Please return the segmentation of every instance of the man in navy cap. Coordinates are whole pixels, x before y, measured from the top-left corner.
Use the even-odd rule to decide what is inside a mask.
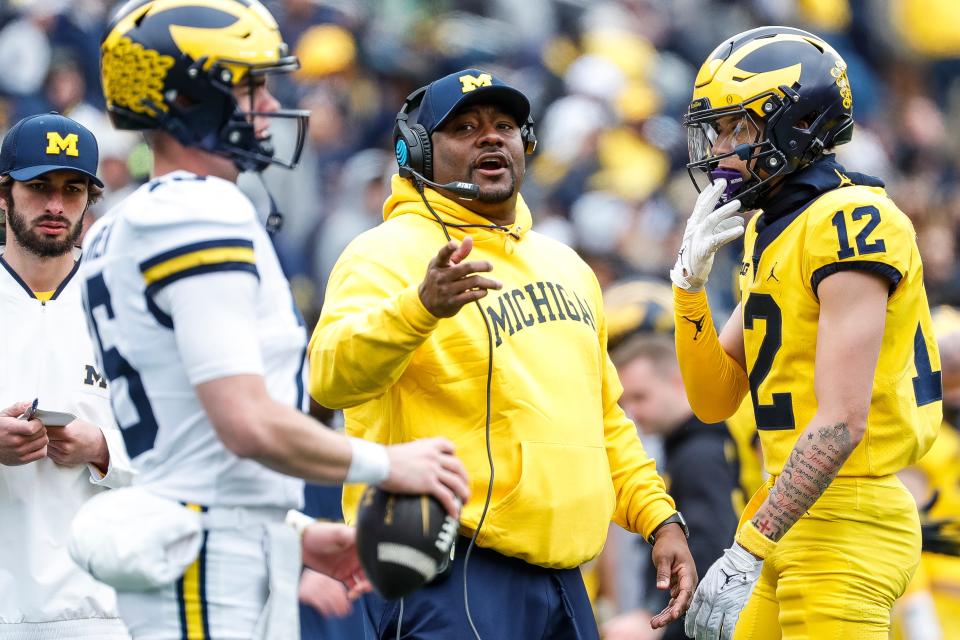
[[[610,519],[651,541],[659,588],[671,591],[670,603],[651,623],[660,627],[684,614],[692,596],[697,576],[685,539],[686,526],[618,401],[622,389],[606,351],[606,327],[599,284],[590,268],[569,248],[531,230],[532,216],[519,191],[525,172],[525,158],[536,146],[529,103],[522,93],[486,71],[471,68],[442,78],[410,94],[397,116],[394,142],[399,169],[384,207],[384,223],[358,237],[344,252],[330,275],[323,311],[311,341],[311,393],[321,405],[343,409],[348,434],[390,444],[444,434],[454,442],[471,480],[471,498],[463,507],[452,570],[396,603],[365,595],[365,638],[415,637],[425,639],[504,638],[597,639],[598,632],[578,567],[601,552]],[[363,487],[346,487],[343,508],[348,521],[354,517]],[[407,566],[424,568],[411,556]],[[419,107],[415,125],[410,112]]]
[[[106,488],[129,484],[130,466],[112,415],[106,381],[96,364],[84,316],[78,278],[74,278],[79,262],[78,240],[87,208],[101,196],[102,182],[97,178],[98,150],[94,136],[78,122],[52,112],[29,117],[11,127],[0,146],[0,202],[6,225],[6,245],[0,247],[0,334],[4,335],[0,363],[0,417],[0,638],[43,638],[60,637],[110,639],[129,638],[117,614],[115,593],[78,568],[67,555],[66,538],[73,515],[84,502]]]

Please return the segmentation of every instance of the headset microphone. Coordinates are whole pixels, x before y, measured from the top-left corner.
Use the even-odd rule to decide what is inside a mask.
[[[458,181],[444,184],[436,183],[410,168],[402,165],[399,169],[399,175],[404,178],[408,178],[412,177],[434,188],[442,189],[452,193],[462,200],[474,200],[479,197],[480,189],[479,185],[471,183]]]

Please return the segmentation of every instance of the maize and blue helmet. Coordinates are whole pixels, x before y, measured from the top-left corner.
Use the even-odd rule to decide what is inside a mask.
[[[728,199],[739,198],[744,208],[750,208],[781,177],[803,168],[818,158],[825,150],[850,141],[853,129],[852,98],[845,62],[837,52],[819,37],[800,29],[774,26],[753,29],[734,36],[719,45],[707,58],[697,74],[692,100],[682,122],[687,129],[690,162],[686,167],[699,191],[704,177],[717,170],[720,160],[735,155],[746,161],[751,176],[738,185],[736,192],[726,194]],[[719,118],[738,118],[731,151],[715,154]]]
[[[276,20],[258,0],[132,0],[121,7],[109,25],[101,43],[101,69],[103,90],[110,118],[116,128],[127,130],[162,130],[184,144],[231,158],[240,170],[261,171],[273,163],[290,168],[298,163],[305,139],[308,111],[282,109],[268,114],[253,111],[253,87],[267,75],[289,73],[300,66],[282,39]],[[256,138],[253,116],[293,119],[297,125],[296,146],[285,159],[277,158],[270,138]],[[233,89],[245,82],[251,85],[251,105],[245,110],[234,96]]]

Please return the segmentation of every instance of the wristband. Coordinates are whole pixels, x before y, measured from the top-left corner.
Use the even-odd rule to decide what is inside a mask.
[[[764,559],[768,557],[775,549],[777,543],[761,533],[749,520],[738,532],[735,538],[736,542],[746,550],[757,558]]]
[[[344,483],[349,484],[360,484],[377,485],[386,480],[390,472],[390,462],[386,447],[380,444],[353,437],[348,437],[352,450],[352,459]]]

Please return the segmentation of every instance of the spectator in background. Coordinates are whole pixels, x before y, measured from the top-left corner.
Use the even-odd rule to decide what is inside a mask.
[[[633,336],[612,351],[611,355],[624,389],[620,404],[644,434],[663,437],[663,457],[659,466],[670,493],[685,516],[690,532],[689,546],[699,574],[704,573],[719,556],[736,530],[738,514],[734,509],[735,502],[739,501],[738,464],[736,447],[724,423],[706,425],[694,415],[687,399],[671,335],[646,334]],[[649,628],[649,619],[664,607],[665,601],[656,585],[655,568],[647,564],[643,579],[647,603],[643,609],[622,614],[603,625],[604,640],[642,640],[658,637],[668,640],[686,640],[682,621],[671,623],[660,636]]]
[[[363,232],[376,226],[383,221],[383,203],[388,195],[389,176],[393,174],[395,167],[393,156],[379,149],[366,149],[355,154],[344,164],[338,189],[331,199],[335,204],[332,211],[316,229],[312,273],[321,300],[331,270],[342,252],[352,240]]]
[[[74,51],[67,49],[59,48],[54,50],[47,76],[44,83],[43,104],[31,105],[36,112],[53,110],[63,114],[93,130],[101,127],[104,120],[104,112],[99,108],[86,101],[87,88],[85,79]]]
[[[14,16],[0,31],[0,58],[3,62],[3,72],[0,76],[0,90],[19,99],[27,98],[40,91],[48,71],[52,53],[48,33],[57,10],[54,3],[47,5],[39,1],[32,1],[22,8],[23,14]]]

